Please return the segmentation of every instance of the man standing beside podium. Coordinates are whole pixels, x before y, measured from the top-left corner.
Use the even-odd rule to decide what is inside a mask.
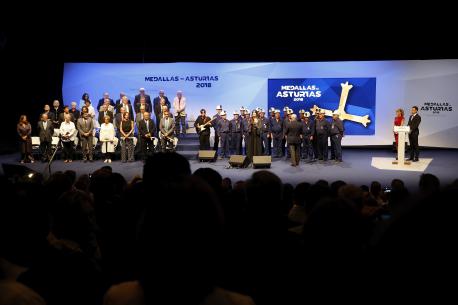
[[[414,105],[411,109],[411,114],[408,121],[408,125],[410,128],[409,138],[410,148],[410,156],[409,161],[418,162],[419,160],[419,147],[418,142],[419,130],[419,126],[421,122],[421,119],[420,115],[416,112],[418,112],[418,107]]]

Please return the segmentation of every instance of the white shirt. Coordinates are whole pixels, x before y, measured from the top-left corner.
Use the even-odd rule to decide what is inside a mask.
[[[74,141],[76,130],[74,123],[70,121],[70,122],[65,122],[65,121],[61,123],[60,130],[60,134],[62,135],[66,135],[67,133],[71,136],[69,137],[71,138],[67,139],[62,138],[62,141],[66,142],[70,141]]]
[[[108,123],[108,124],[103,123],[102,125],[101,123],[99,134],[100,141],[113,141],[115,134],[115,132],[114,127],[112,123]]]

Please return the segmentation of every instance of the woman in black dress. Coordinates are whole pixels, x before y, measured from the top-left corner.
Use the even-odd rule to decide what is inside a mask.
[[[247,157],[251,163],[253,160],[253,156],[261,156],[262,154],[261,130],[262,124],[261,119],[260,121],[257,111],[253,111],[250,120],[249,118],[248,135],[248,139],[245,139],[247,144]]]
[[[29,162],[34,163],[34,159],[32,155],[32,151],[31,130],[31,126],[27,119],[26,115],[21,115],[19,121],[17,125],[17,131],[20,138],[21,161],[19,162],[24,163]]]

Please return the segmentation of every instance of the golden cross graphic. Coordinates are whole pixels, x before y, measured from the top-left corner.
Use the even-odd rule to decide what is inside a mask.
[[[348,96],[349,91],[353,86],[348,83],[348,81],[345,83],[341,83],[342,89],[339,104],[337,111],[340,113],[339,117],[342,121],[347,120],[363,124],[365,128],[367,124],[371,122],[368,115],[360,116],[349,114],[345,112],[345,108]],[[310,109],[315,116],[316,111],[320,109],[325,111],[325,116],[332,116],[333,111],[319,108],[316,104]]]

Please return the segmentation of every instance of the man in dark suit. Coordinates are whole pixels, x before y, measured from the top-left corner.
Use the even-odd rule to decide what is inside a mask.
[[[48,161],[51,155],[52,135],[53,137],[54,129],[53,124],[51,120],[48,119],[48,115],[44,113],[44,114],[41,115],[41,119],[38,123],[38,133],[40,140],[40,150],[42,157],[42,161],[44,162]]]
[[[153,103],[153,109],[155,113],[156,117],[161,113],[162,108],[160,107],[164,106],[160,103],[161,99],[164,99],[164,103],[163,104],[167,106],[167,110],[171,108],[171,104],[168,99],[163,90],[160,90],[158,96],[154,98]]]
[[[116,108],[116,113],[120,113],[122,111],[119,109],[124,108],[124,109],[126,110],[124,111],[129,113],[129,119],[133,121],[134,119],[134,113],[132,105],[127,102],[129,101],[127,97],[128,96],[123,96],[122,100],[121,98],[121,103],[119,104],[117,110]]]
[[[114,118],[113,112],[109,111],[108,111],[107,107],[108,109],[107,105],[102,105],[102,108],[100,112],[99,111],[98,121],[101,126],[105,121],[104,118],[106,116],[110,117],[110,122],[113,123],[113,116]]]
[[[136,114],[140,113],[140,108],[141,108],[143,104],[143,108],[144,107],[146,112],[151,112],[150,105],[146,103],[146,98],[144,97],[140,97],[140,101],[134,105],[134,109]]]
[[[115,110],[116,108],[117,110],[119,105],[122,101],[123,96],[125,96],[127,95],[123,92],[120,93],[120,98],[116,100],[115,106]],[[131,102],[128,98],[128,104],[131,104]]]
[[[143,96],[145,99],[145,103],[149,105],[149,109],[152,109],[152,105],[150,95],[146,94],[144,88],[140,88],[139,90],[139,94],[135,96],[134,102],[134,106],[135,106],[140,103],[140,100]]]
[[[65,119],[64,119],[66,114],[70,114],[70,120],[71,122],[75,122],[75,118],[72,113],[71,114],[68,106],[64,106],[63,111],[64,112],[60,113],[59,118],[59,123],[60,121],[59,125],[59,127],[61,123],[65,121]]]
[[[410,157],[408,160],[415,162],[419,162],[419,147],[418,142],[419,130],[419,126],[421,122],[421,118],[419,114],[418,113],[418,107],[414,105],[411,109],[411,114],[409,118],[408,125],[410,128],[409,138],[410,148]]]
[[[297,117],[294,113],[291,116],[291,121],[285,124],[285,133],[288,146],[289,146],[291,158],[291,166],[298,166],[300,159],[300,149],[302,138],[302,126],[301,122],[297,121]]]
[[[77,107],[77,103],[75,102],[71,102],[71,108],[69,112],[72,114],[76,122],[78,120],[80,116],[80,111],[75,107]]]
[[[103,94],[103,98],[99,99],[96,110],[100,109],[100,108],[104,103],[105,99],[108,99],[110,101],[110,105],[115,106],[114,100],[109,97],[109,93],[107,92],[106,92]]]
[[[59,120],[60,116],[60,115],[63,111],[61,107],[60,108],[60,103],[58,100],[54,100],[53,102],[53,106],[50,110],[50,113],[52,113],[52,120],[54,128],[58,129],[60,126],[61,121]]]
[[[150,113],[146,112],[144,114],[144,119],[138,123],[138,134],[139,134],[138,138],[141,149],[142,155],[142,159],[146,161],[148,149],[152,152],[154,152],[154,147],[153,138],[156,133],[156,129],[154,121],[150,117]]]

